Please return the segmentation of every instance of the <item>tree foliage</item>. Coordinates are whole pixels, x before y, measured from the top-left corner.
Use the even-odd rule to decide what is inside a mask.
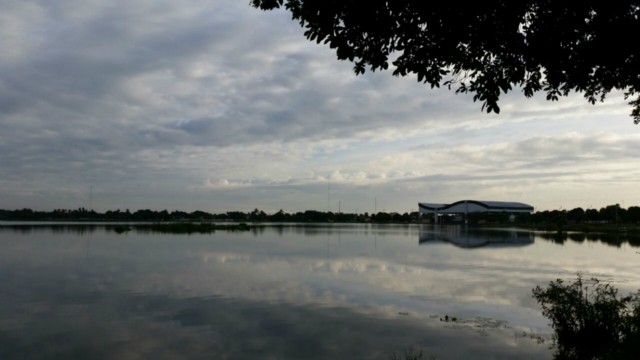
[[[581,360],[594,359],[636,359],[640,349],[640,292],[624,297],[619,297],[617,289],[610,284],[602,283],[598,279],[584,280],[579,274],[576,281],[570,284],[566,284],[560,279],[550,283],[548,287],[544,289],[538,286],[533,289],[533,295],[541,305],[543,314],[551,320],[551,324],[555,331],[554,337],[556,349],[554,358],[566,360],[571,359]]]
[[[352,61],[356,74],[387,69],[393,64],[393,74],[397,76],[415,75],[419,81],[434,87],[445,86],[456,88],[456,93],[471,93],[475,101],[482,101],[482,110],[499,113],[498,101],[501,94],[520,87],[527,98],[540,91],[546,92],[547,100],[555,101],[573,91],[582,93],[589,102],[601,101],[613,90],[623,90],[627,99],[631,98],[632,116],[636,124],[640,122],[640,49],[631,39],[640,33],[640,1],[604,1],[587,0],[579,2],[545,0],[529,1],[494,0],[468,3],[407,0],[387,1],[375,0],[250,0],[253,6],[264,10],[285,7],[305,30],[305,35],[309,40],[327,44],[336,50],[338,59]]]

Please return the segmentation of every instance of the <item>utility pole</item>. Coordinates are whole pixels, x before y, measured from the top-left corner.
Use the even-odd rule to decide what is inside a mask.
[[[327,202],[327,213],[331,212],[330,211],[330,181],[328,178],[327,191],[327,197],[328,195]]]

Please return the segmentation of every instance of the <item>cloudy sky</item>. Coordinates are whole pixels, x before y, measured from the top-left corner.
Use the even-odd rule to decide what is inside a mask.
[[[355,76],[349,63],[338,61],[330,48],[306,41],[298,24],[284,11],[261,12],[249,6],[249,1],[221,0],[138,0],[118,1],[86,0],[0,0],[0,209],[29,207],[35,209],[92,207],[100,211],[111,209],[203,210],[214,212],[230,210],[300,211],[307,209],[341,211],[416,211],[418,202],[448,202],[464,199],[520,201],[532,204],[537,209],[640,205],[637,182],[640,172],[640,130],[628,115],[630,111],[621,94],[612,94],[605,102],[590,106],[579,94],[549,104],[542,95],[528,100],[518,91],[502,97],[500,115],[482,113],[470,97],[422,85],[413,78],[394,78],[389,71]]]

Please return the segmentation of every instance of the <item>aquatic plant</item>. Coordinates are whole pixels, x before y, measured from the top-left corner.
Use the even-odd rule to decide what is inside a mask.
[[[121,234],[125,232],[131,231],[131,228],[128,226],[117,226],[112,229],[116,232],[116,233]]]

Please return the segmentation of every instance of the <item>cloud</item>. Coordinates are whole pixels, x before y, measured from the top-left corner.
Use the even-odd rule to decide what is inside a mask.
[[[283,11],[263,12],[234,1],[198,2],[186,0],[167,2],[134,1],[112,4],[95,1],[31,1],[2,3],[0,74],[0,180],[5,207],[51,207],[84,205],[83,191],[92,184],[99,198],[120,198],[114,202],[131,207],[195,207],[179,199],[199,192],[220,210],[233,198],[217,190],[255,191],[253,199],[276,208],[322,208],[319,196],[304,196],[297,202],[276,188],[290,186],[292,190],[317,194],[327,181],[346,187],[355,187],[351,201],[361,209],[374,192],[400,195],[392,207],[399,210],[424,190],[408,184],[407,179],[463,179],[464,175],[508,177],[531,168],[550,175],[573,172],[573,179],[592,178],[586,161],[605,162],[617,172],[619,182],[635,163],[627,156],[635,147],[621,94],[613,94],[609,102],[592,106],[576,95],[552,104],[541,98],[525,99],[517,92],[503,97],[501,115],[484,115],[470,97],[442,89],[429,90],[411,78],[395,78],[386,72],[354,76],[351,64],[336,60],[332,49],[306,41],[299,26]],[[283,204],[268,200],[268,192],[277,190]],[[103,208],[115,204],[99,202]]]

